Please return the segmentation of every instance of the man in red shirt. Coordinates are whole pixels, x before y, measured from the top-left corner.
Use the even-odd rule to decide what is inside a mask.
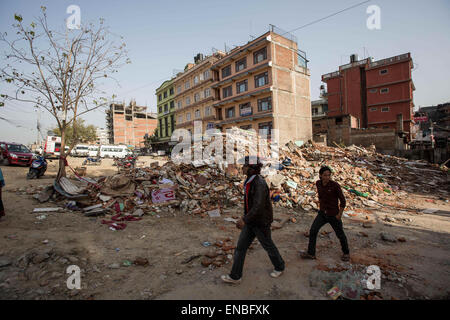
[[[308,251],[301,254],[302,259],[315,259],[316,239],[320,228],[327,223],[331,225],[337,236],[340,241],[343,253],[342,260],[347,262],[350,259],[347,239],[343,230],[342,219],[342,214],[346,205],[346,201],[339,184],[331,179],[331,169],[325,165],[319,172],[320,179],[316,183],[320,205],[320,209],[311,227],[309,234],[309,240]],[[338,201],[340,202],[338,207]]]

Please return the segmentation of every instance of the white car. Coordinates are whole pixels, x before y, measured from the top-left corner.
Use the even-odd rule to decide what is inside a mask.
[[[103,158],[124,158],[132,153],[131,152],[125,145],[102,145],[100,148],[100,157]]]
[[[89,145],[79,144],[72,149],[71,154],[73,156],[85,157],[89,155]]]

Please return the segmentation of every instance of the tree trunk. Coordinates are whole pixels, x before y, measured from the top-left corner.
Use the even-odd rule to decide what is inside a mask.
[[[63,127],[61,131],[61,144],[60,151],[59,164],[59,168],[56,180],[59,181],[61,177],[65,177],[66,176],[65,163],[65,159],[66,155],[65,150],[65,127]]]

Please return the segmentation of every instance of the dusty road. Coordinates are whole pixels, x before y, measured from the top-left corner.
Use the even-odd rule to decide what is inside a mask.
[[[55,207],[53,202],[41,204],[33,198],[30,187],[51,185],[56,174],[56,160],[41,180],[26,181],[27,168],[1,166],[6,180],[3,196],[7,217],[0,222],[0,299],[262,299],[328,299],[324,283],[351,268],[360,269],[370,265],[379,265],[382,275],[380,293],[383,299],[448,299],[450,283],[450,204],[435,194],[411,194],[390,206],[364,211],[372,223],[370,228],[363,228],[361,218],[343,218],[344,228],[348,238],[351,252],[351,263],[341,263],[339,243],[330,226],[325,226],[317,242],[317,261],[301,261],[298,256],[299,249],[306,249],[308,238],[304,235],[315,217],[313,212],[275,208],[275,215],[288,214],[296,218],[296,222],[287,222],[282,229],[273,231],[273,237],[286,263],[286,273],[278,279],[270,279],[271,263],[264,250],[256,240],[246,259],[243,280],[240,286],[231,286],[221,283],[220,275],[227,273],[231,266],[227,264],[219,268],[202,267],[200,257],[183,264],[187,258],[203,254],[211,249],[201,245],[206,241],[213,243],[231,237],[234,244],[240,232],[223,218],[241,215],[242,208],[237,207],[216,218],[203,218],[172,209],[156,214],[145,215],[143,220],[130,222],[125,230],[113,231],[101,223],[102,217],[87,217],[70,210],[45,214],[45,219],[39,220],[40,214],[30,213],[35,207]],[[70,264],[81,267],[81,290],[68,290],[66,269]],[[117,170],[108,159],[99,166],[88,166],[88,176],[95,177],[114,174]],[[124,266],[124,260],[132,261],[137,257],[147,258],[150,263],[146,266]],[[387,233],[405,241],[388,242],[380,238],[380,232]],[[432,214],[419,213],[428,207],[440,210]],[[83,159],[70,159],[69,163],[75,168]],[[152,162],[151,158],[143,157],[140,161]]]

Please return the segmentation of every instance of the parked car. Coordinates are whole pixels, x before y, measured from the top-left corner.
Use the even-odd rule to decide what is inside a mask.
[[[132,153],[131,152],[125,145],[101,145],[100,148],[100,157],[103,158],[124,158]]]
[[[88,151],[88,157],[96,157],[98,156],[99,148],[101,147],[97,146],[89,146]]]
[[[79,157],[85,157],[89,155],[89,147],[91,146],[84,144],[78,144],[72,149],[71,154],[72,156]]]
[[[27,147],[23,145],[18,143],[14,143],[0,142],[0,162],[6,165],[10,165],[12,164],[29,166],[32,162],[34,157],[33,153]]]

